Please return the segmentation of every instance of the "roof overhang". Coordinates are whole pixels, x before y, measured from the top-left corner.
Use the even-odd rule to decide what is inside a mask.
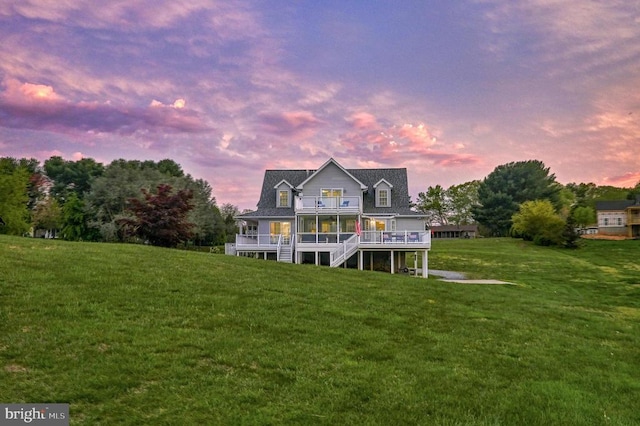
[[[382,183],[384,183],[392,189],[393,187],[393,185],[385,179],[383,178],[384,179],[380,179],[377,183],[373,185],[374,190],[375,189]]]

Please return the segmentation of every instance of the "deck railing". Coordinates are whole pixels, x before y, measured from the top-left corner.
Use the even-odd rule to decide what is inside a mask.
[[[360,211],[361,198],[357,196],[331,197],[312,196],[303,196],[296,199],[295,207],[296,211],[335,211],[356,212]]]
[[[354,232],[344,233],[298,233],[296,238],[296,244],[341,244],[347,241],[354,241],[360,244],[373,245],[388,245],[393,246],[414,245],[429,246],[431,243],[431,233],[428,231],[363,231],[358,238],[352,239],[357,236]],[[236,234],[236,250],[242,250],[243,248],[268,249],[279,250],[280,246],[285,245],[291,245],[292,242],[290,237],[279,234],[261,234],[249,236]]]
[[[431,235],[430,231],[363,231],[360,237],[360,244],[399,245],[431,245]]]
[[[341,243],[350,238],[356,234],[354,232],[342,233],[334,233],[298,233],[296,241],[299,244],[332,244]]]
[[[340,246],[330,253],[330,266],[333,267],[337,266],[341,264],[357,251],[358,245],[358,236],[354,234],[349,238],[343,242]]]
[[[282,238],[283,238],[281,234],[268,234],[246,235],[236,234],[236,248],[240,248],[244,246],[259,247],[272,248],[277,249],[280,243],[282,245]]]

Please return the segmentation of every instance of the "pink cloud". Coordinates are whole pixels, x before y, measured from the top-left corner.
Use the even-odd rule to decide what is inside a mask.
[[[38,84],[25,83],[21,83],[17,80],[13,79],[8,79],[4,82],[5,90],[3,96],[8,99],[20,104],[33,103],[40,103],[61,101],[64,99],[57,94],[51,86]]]
[[[269,133],[289,138],[304,139],[315,135],[318,129],[325,124],[324,122],[314,116],[311,112],[305,111],[293,111],[275,114],[262,114],[260,117],[263,130]]]
[[[364,115],[357,114],[351,117],[351,124],[356,129],[341,136],[336,146],[336,150],[343,150],[346,157],[354,159],[360,164],[392,165],[405,164],[420,159],[429,163],[447,167],[458,167],[463,165],[476,164],[482,162],[475,155],[453,152],[461,149],[465,146],[458,143],[449,146],[439,143],[434,133],[429,127],[422,123],[416,125],[410,124],[389,126],[385,128],[379,127],[375,128],[369,125],[378,122],[370,114]]]
[[[622,175],[606,178],[604,180],[605,184],[620,187],[635,187],[640,181],[640,172],[629,172]]]
[[[22,84],[15,80],[6,80],[5,89],[0,95],[0,115],[3,119],[0,126],[17,129],[45,130],[61,133],[89,132],[100,133],[110,133],[120,135],[132,135],[138,133],[198,133],[211,131],[197,112],[183,107],[183,100],[172,106],[159,108],[154,105],[144,108],[137,107],[115,106],[108,103],[84,102],[74,103],[66,100],[55,92],[53,88],[49,86],[27,83]]]
[[[346,120],[348,121],[353,128],[358,130],[369,129],[375,129],[379,127],[376,117],[371,114],[364,112],[360,112],[354,114]]]

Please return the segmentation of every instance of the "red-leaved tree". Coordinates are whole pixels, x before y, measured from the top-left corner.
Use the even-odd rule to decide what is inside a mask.
[[[131,234],[148,241],[153,245],[165,247],[176,247],[179,243],[189,240],[192,236],[191,231],[193,224],[188,221],[187,217],[193,206],[192,201],[194,193],[190,190],[181,190],[172,195],[172,186],[165,184],[160,184],[157,188],[157,194],[151,194],[146,189],[141,190],[144,196],[144,200],[133,198],[129,199],[128,211],[133,214],[134,218],[124,219],[120,221]]]

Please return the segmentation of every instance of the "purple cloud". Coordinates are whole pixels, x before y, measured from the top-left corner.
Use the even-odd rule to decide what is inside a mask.
[[[290,111],[279,113],[267,113],[260,116],[261,129],[266,132],[288,138],[304,139],[315,135],[319,128],[326,124],[322,121],[314,116],[314,114],[308,111]]]
[[[5,83],[6,90],[0,96],[0,126],[17,129],[44,130],[59,133],[89,132],[102,133],[109,133],[128,136],[143,132],[158,133],[202,133],[212,130],[203,120],[198,112],[184,108],[184,100],[180,99],[170,106],[166,106],[155,101],[147,108],[116,106],[107,103],[85,102],[73,103],[56,94],[52,87],[27,83],[21,84],[13,79]]]

